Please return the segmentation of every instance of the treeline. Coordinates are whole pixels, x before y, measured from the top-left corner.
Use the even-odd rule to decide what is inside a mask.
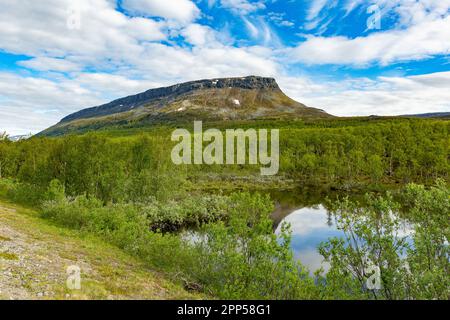
[[[417,121],[400,120],[394,121],[380,122],[363,126],[354,126],[339,128],[317,129],[305,129],[301,130],[289,129],[282,132],[283,138],[280,147],[282,151],[281,164],[282,171],[291,175],[306,179],[320,179],[328,181],[342,181],[351,182],[357,180],[367,180],[373,182],[400,182],[405,183],[414,181],[429,182],[441,177],[448,179],[450,170],[449,161],[449,150],[450,145],[449,132],[450,122],[432,121]]]
[[[260,165],[199,165],[175,166],[170,159],[171,148],[175,143],[170,141],[171,129],[162,127],[146,133],[124,136],[110,135],[106,132],[56,138],[34,138],[13,143],[7,140],[0,141],[0,177],[13,178],[38,188],[46,189],[52,180],[57,179],[64,185],[67,194],[71,196],[84,194],[98,198],[105,202],[138,201],[151,197],[162,200],[174,197],[188,187],[190,182],[199,177],[212,175],[258,177]],[[288,123],[280,123],[280,176],[290,178],[302,183],[316,184],[329,183],[354,183],[431,182],[438,178],[449,179],[449,121],[396,119],[380,121],[335,120],[317,124],[297,122],[296,126]],[[256,127],[270,127],[268,122],[255,122]],[[248,128],[251,123],[237,123],[242,128]]]
[[[241,128],[257,128],[280,129],[280,175],[292,179],[301,184],[310,184],[314,185],[333,184],[339,185],[359,183],[366,184],[383,184],[417,182],[430,184],[437,178],[443,178],[448,181],[450,169],[450,141],[449,137],[450,121],[411,119],[377,119],[355,119],[320,120],[315,122],[296,121],[292,122],[273,121],[243,122],[236,124],[218,124],[218,128],[224,129],[238,125]],[[250,172],[257,174],[260,166],[207,166],[197,171],[217,172],[230,175]]]
[[[161,200],[172,197],[183,189],[183,172],[170,162],[170,151],[167,147],[169,142],[158,136],[145,135],[125,140],[110,139],[97,134],[89,134],[82,136],[70,136],[62,138],[35,138],[14,143],[6,141],[0,142],[0,165],[2,177],[13,178],[22,183],[27,184],[37,192],[41,190],[46,190],[52,180],[56,179],[61,182],[65,189],[66,194],[70,196],[83,195],[95,197],[105,202],[139,201],[152,197]]]

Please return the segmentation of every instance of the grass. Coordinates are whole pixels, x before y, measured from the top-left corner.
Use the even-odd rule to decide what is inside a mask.
[[[1,236],[0,234],[0,241],[11,241],[11,239],[7,237]]]
[[[39,249],[27,253],[30,257],[29,262],[37,260],[41,265],[48,261],[48,268],[20,270],[12,270],[18,274],[13,278],[20,279],[21,290],[25,288],[31,296],[25,298],[60,299],[182,299],[199,299],[203,297],[199,294],[186,291],[181,284],[167,279],[164,274],[151,270],[142,262],[114,246],[108,244],[94,236],[56,226],[38,217],[38,213],[32,209],[20,207],[10,203],[0,202],[0,224],[24,236],[28,245],[35,247],[38,243]],[[70,265],[80,265],[82,272],[82,290],[69,290],[66,286],[66,268]],[[15,254],[7,252],[0,253],[0,259],[15,260],[19,258]],[[11,240],[7,237],[2,235],[2,241],[17,241],[17,239]],[[56,280],[48,280],[50,274],[55,274]],[[51,293],[47,295],[43,294],[44,290]],[[0,281],[5,280],[0,273]]]
[[[19,257],[15,254],[7,252],[0,252],[0,259],[11,260],[19,260]]]

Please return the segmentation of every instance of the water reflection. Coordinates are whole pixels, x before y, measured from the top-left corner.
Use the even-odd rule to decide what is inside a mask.
[[[323,261],[323,257],[319,254],[317,248],[320,243],[326,241],[332,237],[339,237],[344,236],[342,231],[337,230],[335,220],[323,205],[299,209],[284,217],[280,222],[287,222],[291,225],[292,235],[292,242],[291,246],[294,253],[295,258],[300,260],[312,273],[322,266],[326,272],[329,268],[328,264]],[[281,227],[281,223],[279,223],[275,232],[279,235]]]

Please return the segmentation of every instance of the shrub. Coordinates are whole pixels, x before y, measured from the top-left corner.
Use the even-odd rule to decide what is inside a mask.
[[[1,192],[5,198],[7,198],[14,202],[25,205],[30,206],[37,206],[41,204],[45,190],[38,186],[32,184],[26,183],[18,183],[11,180],[0,179],[2,182],[0,187],[2,190]]]
[[[98,199],[82,196],[72,199],[61,198],[44,203],[41,216],[68,227],[95,234],[141,258],[149,264],[183,279],[188,286],[195,284],[194,288],[201,288],[221,298],[273,299],[290,298],[310,298],[317,293],[306,269],[295,261],[290,250],[290,236],[287,226],[283,230],[282,239],[273,234],[272,223],[269,217],[273,207],[269,197],[256,194],[243,193],[230,196],[216,196],[194,197],[178,202],[161,203],[155,200],[144,205],[124,204],[112,204],[105,206]],[[172,225],[174,230],[183,225],[201,225],[205,222],[209,222],[200,229],[203,241],[193,243],[185,240],[181,235],[150,231],[162,226],[166,229]],[[216,222],[225,217],[227,222]],[[55,182],[52,189],[59,185]]]
[[[438,181],[435,186],[429,189],[413,184],[408,185],[400,196],[406,204],[402,207],[389,196],[376,198],[371,196],[367,196],[367,205],[363,206],[347,199],[337,203],[335,210],[338,228],[344,231],[346,239],[331,239],[321,245],[320,252],[331,265],[330,269],[325,278],[324,291],[327,297],[336,298],[411,299],[448,299],[450,295],[450,280],[448,276],[450,269],[450,251],[448,241],[450,234],[450,190],[443,181]],[[374,267],[379,269],[381,287],[368,291],[367,282],[374,274]],[[404,222],[398,218],[400,209],[402,209],[404,218],[411,226],[411,231],[406,234],[401,227]]]
[[[279,238],[273,233],[272,224],[270,217],[273,207],[269,197],[256,194],[238,193],[232,195],[227,223],[221,222],[206,225],[202,230],[202,235],[196,243],[197,255],[197,263],[191,272],[200,283],[204,283],[208,289],[220,298],[227,299],[293,299],[312,298],[316,296],[317,292],[307,270],[294,260],[290,246],[290,234],[288,226],[283,227],[281,238]]]

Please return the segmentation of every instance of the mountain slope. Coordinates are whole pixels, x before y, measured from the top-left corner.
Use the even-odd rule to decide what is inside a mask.
[[[194,81],[163,88],[151,89],[145,92],[119,99],[103,105],[82,110],[66,117],[58,124],[44,131],[40,135],[56,135],[74,131],[83,131],[112,126],[130,126],[172,122],[182,122],[196,120],[241,120],[267,118],[281,118],[285,117],[298,118],[322,118],[331,116],[322,110],[308,107],[290,98],[283,93],[274,79],[252,76],[241,78],[228,78]]]

